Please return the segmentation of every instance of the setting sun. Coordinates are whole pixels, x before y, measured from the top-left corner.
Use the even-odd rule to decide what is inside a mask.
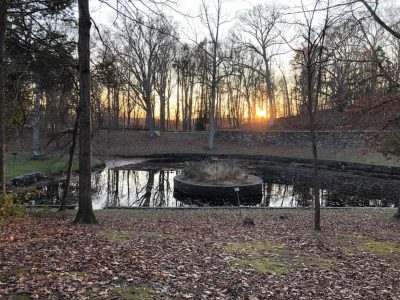
[[[256,114],[257,118],[262,119],[268,118],[267,117],[267,113],[266,109],[262,108],[257,108]]]

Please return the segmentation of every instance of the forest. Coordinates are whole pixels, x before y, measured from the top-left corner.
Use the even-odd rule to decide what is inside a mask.
[[[315,109],[324,111],[357,113],[372,112],[383,119],[362,126],[380,128],[396,125],[398,120],[395,111],[400,68],[398,38],[378,23],[361,1],[346,2],[334,1],[317,1],[315,5],[286,7],[282,4],[260,4],[239,13],[232,20],[219,1],[213,7],[206,3],[199,4],[199,33],[180,32],[182,25],[168,15],[168,10],[155,1],[153,9],[143,10],[144,4],[119,1],[115,6],[105,1],[99,4],[102,10],[118,13],[118,18],[105,25],[93,20],[91,46],[91,103],[93,129],[122,129],[149,130],[149,135],[153,135],[155,130],[207,130],[214,121],[216,128],[234,128],[259,121],[272,124],[275,119],[297,116],[306,113],[308,79],[312,79],[311,90],[317,97]],[[56,134],[74,126],[79,88],[76,69],[77,63],[77,28],[74,2],[56,1],[53,6],[43,7],[41,0],[35,6],[35,1],[19,1],[17,5],[10,5],[5,47],[7,77],[5,84],[7,128],[15,129],[14,137],[21,135],[24,128],[39,128]],[[395,3],[385,3],[372,10],[387,24],[396,24]],[[312,68],[312,78],[307,78],[307,68]],[[389,27],[396,33],[395,25]]]

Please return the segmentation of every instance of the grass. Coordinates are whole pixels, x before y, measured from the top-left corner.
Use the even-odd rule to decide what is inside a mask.
[[[244,258],[237,259],[233,262],[235,267],[244,268],[249,268],[260,273],[267,273],[277,275],[284,275],[293,271],[303,265],[314,266],[324,269],[330,269],[335,265],[335,261],[327,258],[315,256],[305,253],[299,253],[288,249],[280,245],[273,245],[265,241],[252,241],[254,242],[240,243],[236,243],[230,244],[224,247],[227,252],[234,254],[239,254],[239,256]]]
[[[364,237],[355,237],[344,235],[337,236],[332,236],[328,238],[329,242],[339,245],[343,248],[345,252],[350,252],[354,253],[361,252],[366,252],[383,256],[389,256],[387,257],[396,256],[400,256],[400,244],[392,242],[371,240]]]
[[[18,154],[14,162],[14,158],[9,155],[6,158],[7,163],[6,168],[6,175],[7,181],[17,176],[23,175],[28,173],[39,172],[45,173],[46,175],[50,175],[61,170],[66,170],[68,160],[67,156],[61,158],[57,157],[49,157],[45,159],[36,160],[32,160],[28,154]],[[102,162],[97,159],[93,159],[92,164],[93,167],[100,166]],[[73,170],[78,170],[78,160],[74,158]]]
[[[129,286],[125,286],[121,287],[118,287],[113,290],[113,294],[115,294],[125,300],[149,300],[154,299],[153,294],[154,294],[153,290],[146,288],[137,288]]]
[[[24,276],[28,273],[28,268],[24,267],[18,267],[11,269],[2,274],[0,274],[1,275],[0,279],[0,283],[2,281],[7,281],[10,277],[14,277],[18,279]]]

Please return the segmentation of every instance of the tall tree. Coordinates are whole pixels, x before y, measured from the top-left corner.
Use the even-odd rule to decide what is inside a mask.
[[[240,31],[244,33],[241,44],[261,57],[263,62],[263,70],[260,72],[259,68],[254,69],[260,73],[265,81],[268,99],[269,115],[272,121],[276,118],[276,106],[273,88],[271,65],[272,58],[278,54],[277,46],[282,44],[281,37],[281,29],[277,29],[282,17],[282,12],[277,6],[257,5],[240,17]]]
[[[89,0],[78,0],[79,12],[79,39],[78,44],[79,66],[79,129],[80,127],[79,136],[79,208],[74,223],[82,223],[89,224],[96,223],[96,219],[93,211],[91,195],[91,171],[92,151],[91,146],[91,112],[90,89],[90,34],[91,22],[89,10]]]
[[[216,126],[216,107],[218,83],[220,79],[218,75],[218,71],[219,65],[224,61],[220,51],[220,34],[221,26],[228,21],[223,20],[222,11],[222,0],[215,0],[212,4],[213,6],[211,10],[207,5],[205,0],[202,0],[202,21],[206,28],[210,39],[211,49],[207,49],[207,44],[202,43],[198,46],[206,53],[211,65],[210,70],[210,92],[209,115],[209,124],[208,149],[212,150],[214,147],[214,142]]]
[[[154,96],[156,81],[156,76],[159,69],[157,65],[157,59],[166,54],[165,58],[172,59],[168,53],[160,53],[170,46],[173,30],[166,20],[164,16],[154,15],[143,15],[135,11],[134,18],[122,17],[122,24],[120,28],[118,46],[114,41],[113,50],[119,55],[119,61],[125,71],[121,75],[126,83],[138,95],[140,95],[140,105],[146,113],[146,123],[148,130],[148,136],[152,138],[156,137],[154,119],[154,113],[155,101]]]

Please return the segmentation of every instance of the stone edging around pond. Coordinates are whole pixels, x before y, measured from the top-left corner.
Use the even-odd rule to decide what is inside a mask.
[[[287,164],[294,163],[299,164],[303,167],[311,167],[313,163],[313,160],[309,158],[289,157],[282,156],[262,155],[231,154],[215,154],[193,153],[165,153],[161,154],[154,154],[131,156],[121,156],[125,158],[153,158],[172,159],[176,161],[197,160],[213,158],[226,159],[251,160],[254,161],[266,161],[276,163],[283,163]],[[373,176],[383,178],[400,179],[400,167],[378,165],[358,163],[344,161],[326,160],[319,160],[319,164],[320,168],[335,171],[349,171],[365,173],[369,176]]]

